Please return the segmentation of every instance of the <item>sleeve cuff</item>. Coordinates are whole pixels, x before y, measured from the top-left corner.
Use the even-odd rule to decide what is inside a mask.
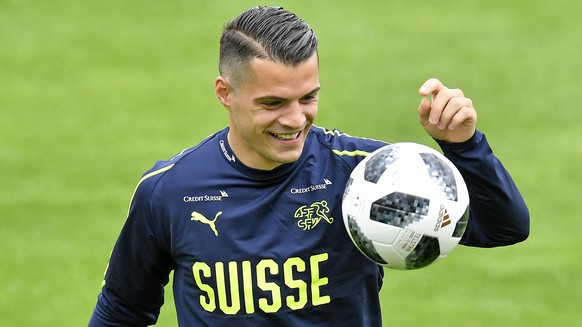
[[[477,129],[472,137],[467,140],[463,142],[455,143],[440,140],[434,139],[444,152],[462,152],[474,148],[478,144],[485,138],[483,133]]]

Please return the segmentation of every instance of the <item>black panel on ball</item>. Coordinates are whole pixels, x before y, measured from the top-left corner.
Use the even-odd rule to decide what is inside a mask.
[[[424,235],[419,242],[415,248],[405,259],[405,269],[409,270],[422,268],[427,266],[433,262],[439,257],[440,253],[440,248],[439,243],[437,238],[432,237]]]
[[[370,219],[383,223],[403,228],[404,227],[422,219],[422,218],[428,214],[430,202],[429,199],[408,194],[399,192],[394,192],[383,197],[377,200],[371,205],[370,214]]]

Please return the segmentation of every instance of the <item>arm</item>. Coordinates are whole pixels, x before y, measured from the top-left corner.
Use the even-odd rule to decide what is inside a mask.
[[[525,240],[529,233],[529,213],[526,205],[511,177],[500,162],[493,154],[483,134],[476,130],[477,114],[471,100],[465,97],[463,91],[458,89],[449,89],[436,79],[428,79],[419,90],[421,96],[433,95],[432,101],[428,98],[423,98],[418,110],[418,120],[428,134],[438,142],[444,153],[458,168],[466,181],[470,196],[470,217],[467,229],[461,241],[461,244],[484,247],[489,247],[513,244]]]
[[[154,183],[153,179],[143,181],[139,186],[132,201],[128,218],[114,247],[105,276],[102,290],[98,297],[97,303],[89,323],[89,327],[114,326],[145,326],[155,324],[163,301],[163,288],[168,283],[169,275],[172,265],[171,258],[164,249],[160,246],[159,237],[160,232],[152,213],[150,201]]]
[[[483,247],[489,247],[509,245],[525,240],[529,233],[529,214],[528,209],[520,193],[509,174],[498,159],[494,155],[485,137],[481,132],[477,131],[468,141],[460,143],[451,143],[437,140],[444,153],[457,167],[463,176],[468,187],[470,199],[470,216],[467,228],[460,242],[464,245]]]

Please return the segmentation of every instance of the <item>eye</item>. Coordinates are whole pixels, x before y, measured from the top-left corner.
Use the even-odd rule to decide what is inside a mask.
[[[317,100],[318,99],[318,95],[316,94],[311,94],[304,96],[300,101],[304,103],[309,103]]]
[[[261,104],[264,104],[262,105],[268,108],[276,108],[282,105],[283,102],[279,100],[267,100],[269,101],[265,101]]]

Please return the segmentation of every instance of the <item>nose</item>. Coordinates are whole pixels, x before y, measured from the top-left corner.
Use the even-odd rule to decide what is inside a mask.
[[[291,101],[287,106],[282,112],[282,114],[279,119],[280,124],[281,124],[295,130],[302,129],[305,127],[306,118],[305,111],[302,104],[297,101]]]

